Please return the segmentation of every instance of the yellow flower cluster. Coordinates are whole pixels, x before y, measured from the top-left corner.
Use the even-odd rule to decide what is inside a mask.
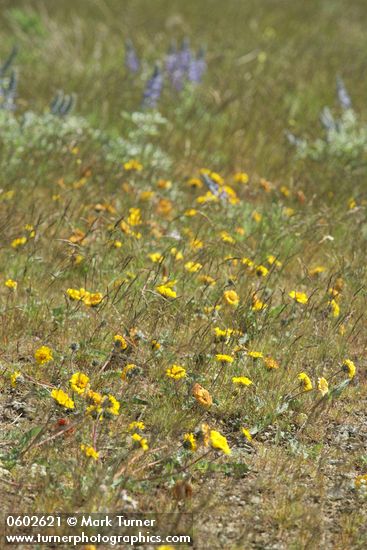
[[[17,288],[18,283],[14,280],[10,278],[6,280],[4,284],[5,284],[5,286],[11,290],[15,291]]]
[[[101,303],[103,299],[103,294],[98,292],[96,293],[92,293],[87,291],[83,288],[78,289],[68,288],[66,291],[67,296],[72,300],[78,301],[82,301],[85,305],[90,307],[94,307]]]
[[[72,376],[69,381],[71,389],[80,395],[84,394],[88,386],[89,382],[89,377],[86,375],[80,372],[75,372]]]
[[[170,367],[166,369],[166,375],[171,378],[178,380],[186,377],[186,369],[183,367],[175,364]]]
[[[176,292],[173,288],[176,282],[177,281],[167,281],[162,284],[157,286],[156,290],[161,296],[172,299],[177,297],[177,293]]]
[[[61,389],[53,389],[51,393],[52,398],[61,406],[67,409],[74,409],[75,405],[73,400]]]
[[[123,165],[124,170],[128,172],[139,172],[143,170],[143,166],[142,163],[135,159],[131,159],[131,160],[125,162]]]
[[[82,452],[89,458],[91,458],[97,461],[99,457],[99,452],[96,451],[93,446],[88,446],[84,444],[82,444],[81,447],[80,446]]]

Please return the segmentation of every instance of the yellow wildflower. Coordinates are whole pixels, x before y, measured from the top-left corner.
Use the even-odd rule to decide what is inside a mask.
[[[233,178],[236,183],[247,184],[249,181],[249,177],[247,173],[243,172],[238,172],[234,174]]]
[[[200,195],[202,196],[197,197],[196,202],[199,204],[204,204],[208,202],[214,202],[219,200],[218,197],[209,191],[207,191],[205,195]]]
[[[82,452],[89,458],[92,458],[97,461],[99,457],[99,452],[98,452],[91,446],[89,446],[82,444],[80,448],[81,448]]]
[[[236,242],[236,240],[226,231],[221,231],[219,234],[219,236],[223,242],[231,244],[235,244]]]
[[[277,260],[276,256],[272,255],[268,255],[267,257],[267,261],[269,265],[275,265],[277,267],[281,267],[282,265],[282,263],[278,260]]]
[[[250,259],[246,257],[244,257],[241,259],[241,263],[251,270],[252,270],[254,266],[254,262]]]
[[[103,297],[102,293],[96,292],[98,293],[94,293],[86,292],[83,298],[82,299],[83,303],[87,306],[94,307],[101,303],[103,299]]]
[[[222,189],[222,191],[229,201],[230,204],[234,205],[239,203],[239,199],[236,192],[232,187],[228,185],[224,185]]]
[[[25,237],[15,238],[11,243],[11,245],[13,248],[17,248],[24,245],[27,241],[27,238]]]
[[[145,424],[141,421],[134,421],[129,424],[128,429],[129,431],[140,430],[144,430],[145,428]]]
[[[323,377],[322,377],[318,379],[318,389],[322,395],[323,396],[324,396],[328,393],[329,389],[328,383],[326,379]]]
[[[228,290],[224,292],[223,297],[226,303],[234,307],[238,306],[239,302],[239,297],[237,293],[233,290]]]
[[[215,357],[218,362],[223,363],[233,363],[234,359],[232,356],[224,354],[216,354]]]
[[[121,373],[121,379],[124,381],[128,379],[133,373],[133,371],[137,371],[137,366],[134,364],[127,364],[123,369]],[[131,370],[132,372],[130,372]]]
[[[77,254],[72,256],[72,259],[71,259],[74,265],[79,265],[83,260],[84,259],[82,255],[81,254]]]
[[[302,389],[307,392],[307,391],[311,391],[313,388],[313,386],[311,380],[308,375],[304,372],[300,372],[297,377],[300,382],[302,386]]]
[[[255,271],[258,276],[266,277],[268,275],[269,271],[266,267],[262,265],[258,265],[257,267],[256,265]]]
[[[193,188],[199,188],[203,187],[203,183],[200,178],[190,178],[187,183],[188,183],[189,186]]]
[[[199,212],[195,209],[192,208],[187,210],[183,214],[187,217],[193,217]]]
[[[288,208],[284,208],[284,213],[287,217],[291,217],[295,214],[295,210],[293,208],[287,207]]]
[[[144,190],[146,191],[142,191],[139,195],[140,200],[144,201],[148,201],[154,197],[155,196],[155,192],[151,190]]]
[[[72,389],[74,391],[80,395],[84,394],[89,382],[89,377],[86,375],[80,372],[76,372],[71,377],[69,382]]]
[[[365,474],[356,476],[355,481],[355,486],[359,488],[362,487],[367,488],[367,473]]]
[[[289,292],[289,296],[297,302],[302,304],[306,304],[308,302],[308,298],[306,294],[302,292],[296,291],[292,290],[294,291]]]
[[[75,405],[74,406],[74,401],[61,389],[53,389],[51,393],[52,398],[60,405],[68,409],[74,409]]]
[[[183,259],[183,255],[181,251],[177,250],[176,246],[170,249],[171,256],[172,255],[176,261],[181,261]]]
[[[241,377],[232,377],[232,383],[234,384],[246,386],[253,384],[253,383],[248,377],[244,376],[239,376]]]
[[[186,371],[184,367],[175,364],[168,368],[166,370],[166,375],[171,378],[178,380],[186,377]]]
[[[114,337],[114,342],[123,350],[127,349],[128,345],[127,341],[125,339],[122,335],[116,334]]]
[[[212,448],[222,451],[223,453],[228,455],[232,453],[230,449],[226,438],[217,431],[215,430],[210,430],[210,436],[209,434],[210,439],[209,441]]]
[[[198,249],[202,249],[204,245],[203,241],[200,241],[202,240],[196,238],[191,240],[190,243],[191,248],[198,250]]]
[[[172,299],[177,297],[177,295],[176,291],[171,288],[167,283],[166,283],[156,287],[155,290],[161,295],[167,298],[172,298]]]
[[[66,291],[67,296],[72,300],[78,301],[82,299],[82,295],[79,289],[68,288]]]
[[[144,451],[148,451],[149,449],[149,447],[147,439],[137,433],[133,433],[131,437],[134,442],[138,443],[143,450]]]
[[[252,436],[249,430],[245,428],[242,428],[241,431],[242,433],[249,442],[253,441],[252,440]]]
[[[198,280],[200,282],[204,284],[209,286],[213,286],[216,285],[216,282],[214,278],[208,275],[199,275]]]
[[[329,301],[329,306],[330,306],[333,317],[337,318],[340,314],[340,307],[338,303],[337,303],[335,299],[333,299]]]
[[[130,208],[129,211],[129,215],[127,221],[127,223],[131,226],[137,226],[142,224],[141,212],[140,208]]]
[[[164,257],[161,253],[158,252],[154,253],[148,254],[148,258],[154,263],[159,263],[163,261]]]
[[[197,449],[197,444],[196,439],[194,434],[190,432],[191,433],[185,433],[183,437],[183,442],[184,447],[188,449],[193,452],[195,452]]]
[[[191,273],[195,273],[201,270],[203,266],[202,265],[202,264],[190,261],[185,264],[185,270]]]
[[[234,331],[234,330],[229,328],[225,329],[222,329],[218,327],[214,327],[214,332],[216,339],[224,341],[226,341],[233,335]]]
[[[200,174],[206,175],[210,177],[213,181],[219,185],[223,185],[225,183],[221,175],[215,172],[205,168],[201,168],[203,169],[200,169]]]
[[[326,271],[326,268],[323,266],[316,266],[308,270],[309,275],[312,277],[316,276]]]
[[[350,209],[352,209],[356,208],[357,204],[354,198],[353,197],[348,200],[348,208]]]
[[[279,366],[278,362],[274,359],[270,357],[266,357],[263,359],[266,367],[270,370],[279,368]]]
[[[125,171],[134,171],[138,172],[142,171],[143,167],[143,166],[139,161],[135,159],[131,159],[123,164],[123,169],[124,167]]]
[[[17,285],[18,283],[14,280],[10,278],[6,280],[4,284],[5,284],[5,286],[11,290],[15,291],[17,289]]]
[[[132,235],[133,233],[130,227],[126,221],[124,220],[123,219],[120,223],[120,227],[124,234],[128,235]]]
[[[41,347],[37,349],[34,355],[35,358],[38,364],[42,365],[49,362],[53,360],[52,351],[49,347],[45,346],[41,346]]]
[[[265,309],[268,307],[266,303],[262,302],[255,294],[252,297],[252,304],[251,309],[254,311],[260,311]]]
[[[350,359],[345,359],[343,362],[343,371],[348,373],[349,378],[351,379],[355,376],[356,372],[356,367],[353,361],[349,360]]]
[[[111,395],[109,395],[104,397],[102,400],[102,407],[106,413],[116,416],[119,414],[120,406],[119,400],[118,402],[115,397]]]
[[[96,405],[100,405],[102,402],[102,396],[100,393],[92,391],[93,390],[88,390],[86,395],[89,402],[91,402],[95,404]]]
[[[20,376],[21,378],[21,373],[19,371],[15,371],[10,375],[10,379],[11,385],[14,389],[16,386],[17,380]]]
[[[262,219],[262,214],[256,211],[254,211],[251,216],[252,218],[256,223],[260,223]]]

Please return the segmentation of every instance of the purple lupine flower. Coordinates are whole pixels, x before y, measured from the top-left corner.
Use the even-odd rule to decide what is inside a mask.
[[[192,55],[188,38],[185,38],[182,43],[182,45],[181,49],[179,53],[179,66],[181,70],[185,73],[188,71],[189,67],[192,57]]]
[[[162,90],[163,86],[163,75],[158,66],[156,65],[153,72],[151,78],[147,81],[143,96],[143,107],[152,108],[156,107],[158,101],[161,95]]]
[[[342,108],[346,110],[352,108],[352,104],[351,99],[347,91],[343,81],[341,77],[337,77],[336,83],[337,87],[337,91],[338,99]]]
[[[203,49],[200,49],[196,58],[192,57],[189,67],[188,72],[188,78],[190,82],[197,83],[201,82],[204,72],[205,74],[206,68],[205,53]]]
[[[166,56],[165,65],[166,70],[169,76],[171,76],[176,69],[178,64],[178,57],[176,45],[173,42],[170,47]]]
[[[172,44],[170,48],[166,57],[166,62],[165,64],[169,79],[173,87],[178,91],[182,90],[185,75],[185,71],[182,64],[181,59],[182,55],[182,51],[177,51],[175,44]]]
[[[181,91],[184,85],[185,73],[182,69],[178,66],[170,75],[171,84],[176,91]]]
[[[125,51],[126,49],[125,58],[125,64],[128,69],[132,72],[135,73],[139,71],[140,65],[138,57],[135,49],[131,41],[129,39],[127,42],[126,40]]]

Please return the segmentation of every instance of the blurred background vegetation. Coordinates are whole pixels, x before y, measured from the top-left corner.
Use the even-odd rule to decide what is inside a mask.
[[[353,99],[353,105],[361,117],[365,116],[367,55],[367,12],[364,0],[296,0],[229,0],[225,3],[214,0],[191,1],[169,0],[65,0],[52,2],[41,0],[2,0],[0,19],[1,36],[0,59],[4,59],[15,44],[20,48],[15,64],[19,75],[19,107],[42,111],[58,89],[77,94],[76,113],[85,116],[96,126],[124,135],[126,122],[120,113],[139,110],[144,83],[158,58],[163,60],[172,40],[179,42],[186,36],[194,49],[205,46],[208,70],[203,83],[194,95],[176,97],[167,86],[158,110],[170,121],[169,135],[161,135],[159,139],[180,167],[204,164],[220,170],[224,162],[229,169],[242,165],[267,177],[300,178],[310,186],[318,176],[318,166],[310,165],[306,171],[303,162],[295,172],[293,156],[284,134],[285,129],[313,137],[320,133],[319,114],[324,105],[336,107],[335,80],[337,75],[342,76]],[[126,39],[131,39],[142,62],[142,76],[131,75],[124,66],[124,47]],[[328,183],[327,169],[323,168],[325,189],[333,185],[335,174],[331,170]]]

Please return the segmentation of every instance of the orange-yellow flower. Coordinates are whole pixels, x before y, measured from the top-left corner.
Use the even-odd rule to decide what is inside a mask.
[[[210,407],[212,404],[212,398],[207,390],[197,383],[195,383],[192,389],[192,394],[198,403],[205,407]]]

